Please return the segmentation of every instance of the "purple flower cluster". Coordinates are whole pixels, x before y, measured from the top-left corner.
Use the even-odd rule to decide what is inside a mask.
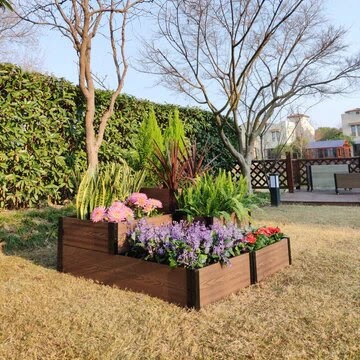
[[[146,223],[145,218],[138,223],[135,229],[128,234],[128,238],[131,248],[128,255],[138,257],[143,259],[167,264],[173,267],[182,266],[188,268],[200,268],[215,262],[219,262],[228,264],[230,257],[238,255],[247,250],[246,246],[247,242],[242,230],[231,224],[225,226],[221,225],[214,225],[209,228],[203,224],[198,222],[190,224],[182,221],[160,226],[154,226]]]

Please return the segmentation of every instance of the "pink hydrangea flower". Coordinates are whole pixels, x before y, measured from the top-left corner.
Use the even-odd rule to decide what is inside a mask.
[[[123,204],[119,204],[119,202],[116,202],[109,208],[107,214],[109,223],[110,222],[121,222],[126,220],[130,220],[134,218],[134,214],[132,210],[128,207]]]
[[[92,212],[90,217],[91,221],[96,222],[100,222],[104,220],[107,214],[106,209],[104,206],[98,206],[100,207],[96,207]]]
[[[142,193],[134,192],[128,197],[127,201],[131,204],[141,207],[143,207],[148,199],[146,194]]]

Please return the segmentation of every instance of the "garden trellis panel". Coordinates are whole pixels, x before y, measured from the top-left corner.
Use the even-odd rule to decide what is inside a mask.
[[[349,173],[360,173],[360,157],[342,158],[301,159],[292,159],[288,155],[286,159],[272,160],[255,160],[252,162],[251,173],[252,189],[268,189],[268,175],[271,173],[278,173],[279,175],[280,189],[289,189],[289,192],[293,192],[295,187],[299,189],[303,186],[309,187],[310,183],[307,172],[307,165],[336,165],[345,164],[349,166]],[[239,177],[241,173],[240,168],[237,164],[233,169],[232,172],[235,177]]]

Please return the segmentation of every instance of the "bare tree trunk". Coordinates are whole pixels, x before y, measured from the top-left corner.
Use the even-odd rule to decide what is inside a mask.
[[[16,13],[20,18],[33,24],[51,26],[71,41],[77,54],[79,65],[79,86],[86,103],[85,123],[86,137],[86,148],[88,167],[89,172],[95,172],[99,162],[98,156],[107,124],[114,111],[115,102],[123,88],[128,66],[125,48],[126,40],[126,29],[130,11],[148,0],[114,0],[92,1],[87,0],[67,1],[49,0],[45,6],[41,0],[35,0],[29,4],[25,2],[19,7],[23,13]],[[117,87],[112,93],[110,100],[107,105],[106,109],[101,112],[95,108],[95,84],[96,76],[91,64],[92,54],[92,42],[95,37],[100,35],[107,37],[111,47],[111,55],[116,73]],[[99,127],[95,126],[95,114],[99,120]]]
[[[243,176],[247,179],[249,191],[251,193],[253,193],[253,190],[251,180],[251,159],[250,161],[248,160],[241,164],[240,165],[241,171]]]

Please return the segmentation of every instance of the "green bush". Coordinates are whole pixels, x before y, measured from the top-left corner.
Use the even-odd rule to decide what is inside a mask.
[[[79,176],[86,168],[84,116],[84,100],[77,86],[63,79],[58,79],[50,76],[22,71],[19,67],[9,64],[0,64],[0,208],[20,208],[38,206],[44,203],[62,204],[64,200],[73,198],[79,181]],[[115,105],[115,113],[108,123],[99,157],[101,163],[115,163],[119,157],[125,158],[130,164],[141,122],[152,106],[160,127],[163,131],[167,125],[169,117],[174,111],[175,106],[157,104],[121,94]],[[209,144],[213,146],[209,154],[210,159],[220,154],[213,166],[228,169],[232,168],[233,162],[221,143],[213,123],[212,114],[197,108],[179,108],[179,115],[184,124],[186,136],[195,138],[200,148],[209,140]],[[96,108],[102,110],[112,93],[106,91],[96,90]]]

